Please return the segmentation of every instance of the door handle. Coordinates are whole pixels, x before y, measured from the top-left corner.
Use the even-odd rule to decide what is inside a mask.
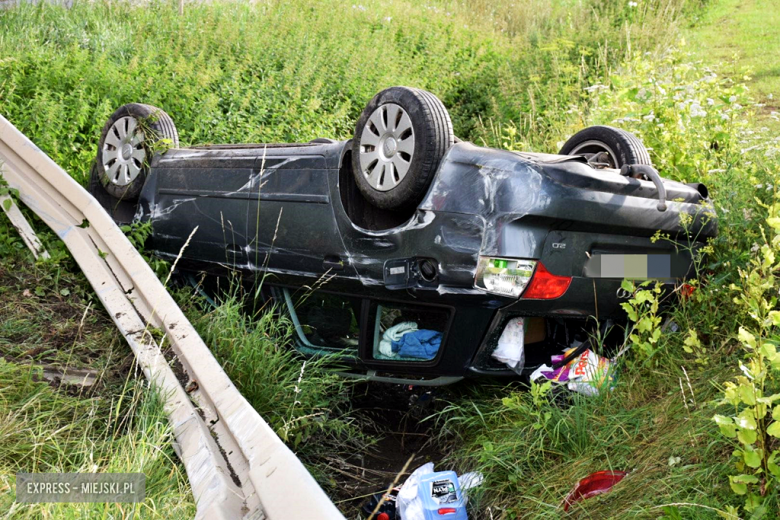
[[[327,270],[340,271],[344,269],[345,264],[342,258],[338,255],[325,255],[323,262],[323,268]]]

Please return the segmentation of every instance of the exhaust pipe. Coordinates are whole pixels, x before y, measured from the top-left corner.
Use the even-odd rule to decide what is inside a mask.
[[[648,165],[634,164],[624,164],[620,170],[620,175],[627,176],[644,175],[654,183],[657,189],[659,196],[659,201],[657,207],[658,211],[665,212],[667,208],[666,201],[666,189],[660,176],[654,168]]]

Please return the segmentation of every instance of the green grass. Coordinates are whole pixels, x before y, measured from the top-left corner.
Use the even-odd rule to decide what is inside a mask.
[[[116,330],[81,273],[75,271],[67,260],[31,264],[28,252],[14,247],[15,242],[6,242],[7,249],[0,265],[0,510],[5,518],[119,518],[139,515],[145,518],[185,518],[194,515],[194,504],[186,475],[170,444],[172,437],[160,397],[147,387],[128,346]],[[142,472],[147,476],[146,500],[139,504],[14,504],[16,472]],[[47,382],[43,377],[40,365],[95,370],[97,382],[88,388]],[[62,255],[62,251],[51,249],[55,258]]]
[[[292,326],[290,321],[275,309],[267,308],[253,316],[246,304],[238,283],[234,283],[228,294],[205,312],[198,308],[192,309],[193,323],[239,390],[277,433],[309,466],[325,485],[330,483],[328,476],[319,465],[325,456],[347,456],[366,448],[370,442],[362,435],[359,422],[350,413],[351,385],[325,365],[325,360],[309,360],[304,364],[291,345]]]
[[[54,389],[41,378],[40,369],[8,362],[0,358],[0,440],[0,509],[6,518],[66,518],[70,519],[143,517],[148,518],[184,518],[194,516],[195,508],[186,475],[178,463],[170,443],[172,439],[162,400],[139,380],[103,382],[99,393],[87,395],[66,393],[64,388]],[[146,477],[146,499],[138,504],[22,504],[14,502],[16,472],[54,472],[143,473]],[[103,370],[101,378],[111,377]]]
[[[707,63],[719,65],[721,73],[740,79],[746,76],[748,85],[752,88],[757,99],[766,105],[760,112],[762,120],[772,125],[775,130],[780,129],[779,118],[770,116],[773,111],[780,113],[780,64],[776,58],[780,53],[780,10],[774,0],[722,0],[715,3],[700,16],[685,34],[690,40],[690,46],[697,57]]]
[[[471,0],[459,4],[369,0],[358,4],[350,1],[299,0],[295,2],[271,1],[249,5],[235,2],[188,6],[180,17],[173,3],[155,2],[144,8],[108,3],[78,3],[70,10],[44,5],[0,12],[0,111],[74,177],[85,183],[100,131],[109,114],[123,103],[142,101],[164,108],[175,120],[182,143],[291,142],[320,137],[349,137],[362,108],[376,92],[390,85],[420,86],[435,92],[449,108],[457,134],[466,139],[494,141],[487,123],[514,121],[534,146],[550,148],[562,137],[564,123],[578,118],[570,109],[581,100],[582,88],[608,74],[608,64],[624,57],[630,36],[633,50],[645,50],[668,35],[680,18],[686,0],[655,0],[643,3],[641,9],[628,8],[623,1],[524,1],[497,7],[485,1]]]
[[[677,358],[679,364],[651,370],[622,369],[617,387],[605,395],[595,398],[572,395],[563,390],[543,409],[552,412],[551,420],[541,429],[534,429],[530,405],[523,390],[503,393],[505,397],[473,401],[473,405],[461,403],[443,413],[449,417],[446,428],[459,432],[454,441],[457,458],[484,472],[488,481],[474,498],[486,518],[489,509],[498,518],[548,518],[560,516],[563,499],[578,480],[591,473],[602,470],[630,471],[629,476],[610,493],[573,506],[573,517],[598,518],[661,517],[663,506],[677,501],[722,509],[724,503],[739,503],[729,496],[728,481],[720,478],[727,471],[730,449],[720,441],[710,418],[709,402],[715,398],[715,389],[708,380],[722,378],[720,363],[708,371],[697,372],[692,382],[696,405],[687,393],[687,409],[679,385],[680,378],[688,393],[685,376],[680,366],[687,361]],[[703,518],[713,516],[701,506],[683,509],[686,518]]]
[[[778,177],[777,143],[757,128],[766,109],[753,105],[773,88],[772,60],[761,61],[761,37],[749,31],[751,20],[761,28],[777,22],[769,3],[714,1],[655,0],[638,2],[577,0],[495,2],[472,0],[459,2],[272,0],[250,4],[187,5],[181,17],[173,4],[157,2],[143,8],[113,3],[79,3],[70,11],[44,4],[0,12],[0,112],[80,181],[84,183],[104,120],[122,103],[154,103],[172,115],[184,144],[209,142],[300,141],[318,137],[349,137],[361,108],[379,89],[396,84],[428,88],[446,102],[459,137],[494,146],[553,151],[563,139],[587,124],[613,124],[635,131],[651,149],[652,159],[666,177],[709,183],[722,229],[701,269],[701,283],[693,298],[676,307],[672,316],[683,332],[664,334],[649,363],[631,353],[623,360],[616,390],[595,399],[556,394],[549,402],[534,403],[525,388],[473,385],[452,389],[457,398],[435,418],[442,441],[451,447],[447,467],[483,470],[487,479],[472,503],[472,518],[552,517],[571,486],[591,470],[626,469],[633,473],[612,492],[576,506],[572,516],[587,518],[634,517],[702,518],[742,501],[728,490],[732,444],[719,435],[710,417],[719,410],[717,388],[737,373],[740,354],[733,336],[747,316],[733,303],[730,285],[753,254]],[[0,217],[0,348],[13,362],[0,365],[13,382],[0,393],[0,457],[4,486],[21,467],[84,468],[85,447],[96,443],[103,466],[137,467],[121,456],[125,444],[148,437],[143,446],[166,446],[169,438],[153,395],[108,385],[101,396],[66,396],[33,381],[33,372],[16,364],[32,360],[115,369],[114,378],[128,374],[129,352],[51,232],[43,238],[56,261],[34,266],[14,230]],[[322,454],[361,449],[368,444],[350,407],[350,388],[316,363],[304,364],[287,350],[289,324],[270,315],[247,316],[240,293],[231,295],[213,309],[199,306],[188,290],[176,295],[237,386],[332,491],[335,482],[320,463]],[[153,474],[175,475],[170,488],[161,487],[153,496],[161,515],[177,517],[174,502],[191,512],[179,465],[167,455],[149,463]],[[50,410],[96,410],[100,418],[111,417],[111,403],[133,401],[132,426],[118,432],[74,412],[66,430],[78,435],[57,437],[63,426]],[[717,57],[716,46],[725,36],[742,50],[754,74],[747,91],[740,83],[742,64]],[[692,40],[702,51],[694,60],[668,47],[685,34],[680,28],[695,18]],[[82,509],[44,509],[22,510],[27,516],[81,515]],[[691,354],[682,348],[688,329],[696,330],[703,345]],[[717,30],[717,20],[733,12],[732,34]],[[550,412],[550,421],[535,429],[531,416]],[[46,413],[19,415],[28,401]],[[767,33],[764,46],[775,49],[776,33]],[[80,318],[90,301],[93,307],[82,326]],[[766,500],[776,512],[776,490]],[[695,505],[662,507],[676,501]],[[54,438],[52,450],[40,439]]]

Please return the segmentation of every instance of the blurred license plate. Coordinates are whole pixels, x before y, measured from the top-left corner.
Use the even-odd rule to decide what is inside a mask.
[[[643,279],[672,279],[685,277],[689,268],[689,261],[681,255],[661,254],[592,254],[585,266],[585,276],[593,278],[620,278],[645,280]]]

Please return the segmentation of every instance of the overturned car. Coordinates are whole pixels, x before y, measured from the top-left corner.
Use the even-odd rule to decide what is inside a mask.
[[[481,147],[455,139],[447,110],[433,94],[414,88],[393,87],[376,94],[358,120],[353,140],[318,139],[299,144],[251,144],[178,147],[178,135],[170,116],[149,105],[131,104],[119,108],[104,126],[90,184],[91,191],[118,222],[151,221],[152,232],[148,246],[161,258],[176,258],[189,238],[178,265],[183,271],[219,276],[240,270],[244,283],[262,285],[262,292],[288,314],[295,328],[295,347],[306,356],[336,354],[339,363],[350,367],[345,373],[382,381],[436,385],[475,375],[515,375],[515,371],[492,356],[508,323],[520,324],[526,371],[550,359],[550,355],[585,340],[594,328],[626,322],[620,303],[631,296],[620,288],[623,278],[658,279],[671,288],[692,274],[692,252],[718,231],[705,186],[662,179],[652,167],[647,150],[633,134],[609,127],[589,127],[572,137],[558,155],[504,151]],[[672,241],[651,239],[659,231],[691,247],[677,248]],[[152,144],[161,139],[172,147],[155,154]]]

